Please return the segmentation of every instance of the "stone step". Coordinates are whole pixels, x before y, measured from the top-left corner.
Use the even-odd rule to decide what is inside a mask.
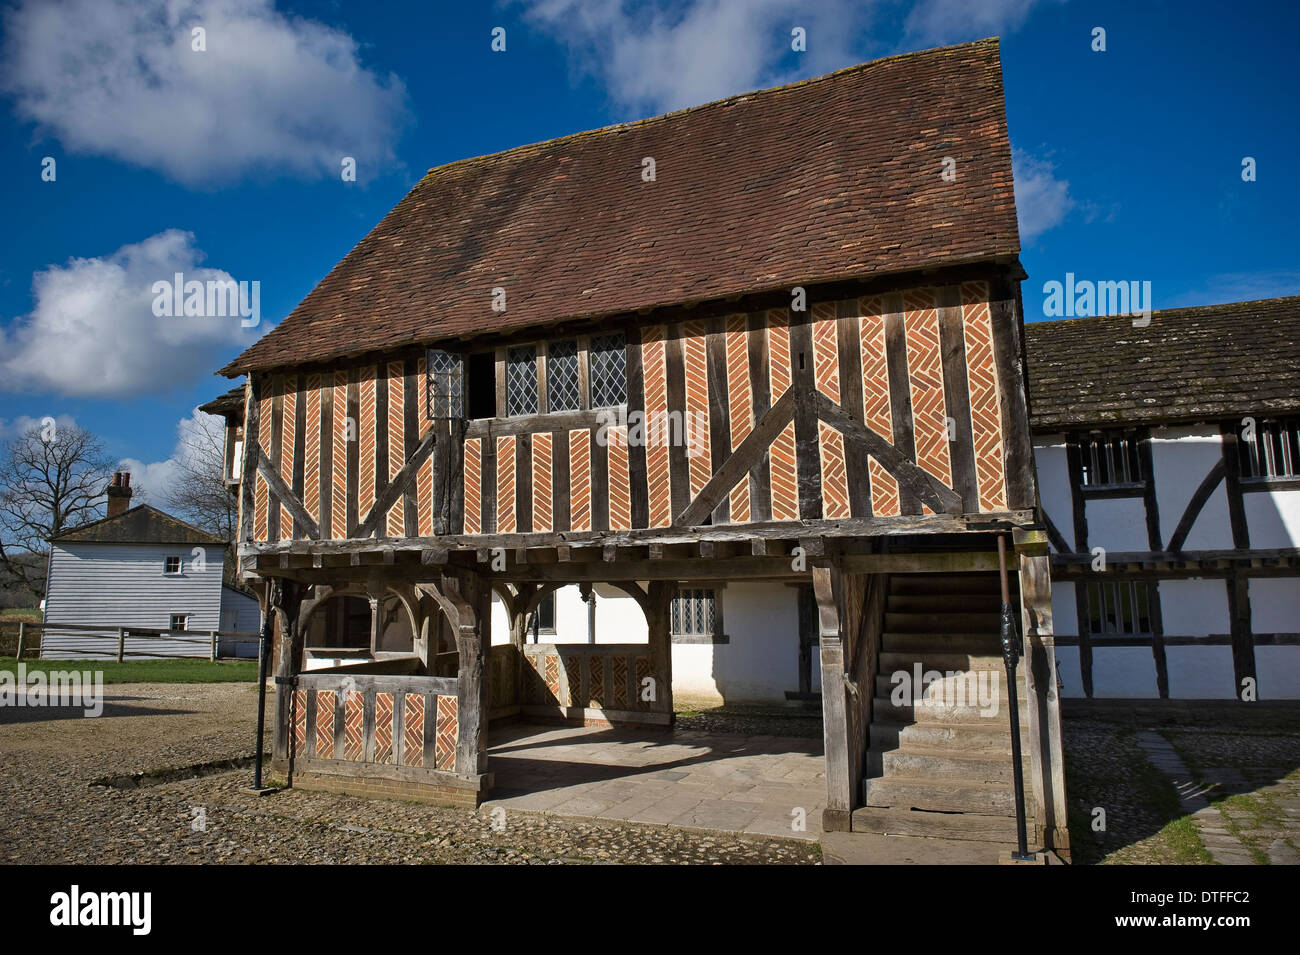
[[[946,612],[969,613],[992,613],[996,614],[1000,612],[1000,595],[996,593],[981,594],[934,594],[918,595],[898,594],[887,596],[886,611],[892,613],[942,613]]]
[[[973,653],[956,650],[941,652],[925,651],[920,653],[895,651],[887,648],[881,652],[878,664],[878,672],[887,674],[897,670],[912,671],[914,663],[920,662],[924,670],[953,671],[980,670],[997,670],[1006,672],[1000,653]],[[1018,667],[1017,674],[1023,674],[1023,661]]]
[[[863,805],[873,807],[907,809],[955,813],[978,813],[986,815],[1013,816],[1015,811],[1014,790],[1010,784],[969,782],[937,777],[883,777],[863,780]]]
[[[1016,842],[1016,826],[1014,817],[978,814],[918,811],[914,810],[863,807],[853,811],[851,817],[851,831],[893,835],[929,837],[968,841],[1011,843]]]
[[[868,751],[865,771],[868,778],[930,777],[985,783],[1013,784],[1014,776],[1010,753],[978,757],[918,749],[898,749],[885,751]],[[1030,769],[1030,760],[1027,754],[1022,754],[1022,769],[1027,780]]]
[[[969,632],[954,628],[948,631],[901,632],[886,630],[882,635],[882,649],[886,651],[907,652],[916,654],[941,653],[968,653],[1000,656],[1001,648],[1000,639],[995,632]]]
[[[965,699],[969,701],[971,688],[964,675],[942,676],[939,680],[924,686],[923,693],[925,699],[940,699],[957,700],[962,699],[961,693],[966,693]],[[893,673],[887,674],[882,673],[876,677],[875,696],[892,700],[895,690],[907,684],[893,682]],[[1007,699],[1005,674],[997,671],[976,671],[977,681],[980,673],[988,673],[987,679],[992,679],[997,672],[996,684],[986,683],[985,686],[996,690],[996,698],[1003,701]],[[1022,678],[1019,682],[1017,698],[1022,707],[1028,704],[1024,682]],[[908,672],[910,681],[914,682],[914,669],[894,672]],[[979,686],[978,681],[973,690],[978,694]]]
[[[885,632],[936,633],[962,632],[997,635],[1000,631],[1000,600],[999,607],[991,612],[932,611],[928,612],[885,612],[884,626]]]
[[[920,749],[929,752],[946,751],[961,754],[985,756],[1004,756],[1009,760],[1011,749],[1009,721],[999,725],[989,722],[963,724],[905,723],[890,722],[877,718],[871,724],[869,730],[870,751],[883,751]]]
[[[949,723],[972,724],[990,723],[1005,727],[1010,733],[1010,725],[1007,704],[1000,696],[987,708],[974,704],[954,704],[922,701],[916,704],[911,702],[895,705],[889,697],[877,695],[873,700],[872,719],[888,723],[919,724]],[[1022,736],[1027,723],[1025,707],[1020,707],[1018,715],[1022,728]]]

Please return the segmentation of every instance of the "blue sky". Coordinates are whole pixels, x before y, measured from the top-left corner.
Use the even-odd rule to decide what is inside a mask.
[[[1300,293],[1299,179],[1294,44],[1300,17],[1292,3],[1254,4],[1247,15],[1211,3],[1119,3],[1070,0],[701,0],[645,4],[535,0],[500,3],[358,3],[269,0],[1,0],[3,38],[0,59],[0,162],[5,228],[0,234],[0,439],[34,418],[73,420],[97,433],[155,497],[174,473],[178,439],[197,405],[229,386],[211,373],[286,314],[431,166],[818,74],[880,56],[991,35],[1001,36],[1009,127],[1015,156],[1027,320],[1041,318],[1043,283],[1072,272],[1079,278],[1149,280],[1157,308]],[[260,282],[262,325],[250,332],[232,318],[177,322],[152,316],[148,283],[176,272]],[[341,156],[357,159],[358,182],[341,181]],[[790,50],[791,27],[807,29],[807,52]],[[1256,159],[1257,181],[1242,181],[1242,159]],[[506,29],[506,52],[489,47],[497,26]],[[207,49],[193,51],[193,27],[203,26]],[[1106,51],[1092,50],[1095,27],[1105,29]],[[45,157],[55,160],[55,181],[41,180]]]

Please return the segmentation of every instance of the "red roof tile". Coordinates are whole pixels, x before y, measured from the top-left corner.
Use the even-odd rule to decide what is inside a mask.
[[[222,370],[226,375],[413,344],[792,287],[1016,255],[1019,249],[998,42],[992,39],[861,64],[826,76],[623,125],[583,133],[435,168],[339,263],[281,324]],[[507,312],[491,310],[491,288],[507,289]],[[655,159],[657,181],[642,181],[642,157]],[[943,157],[957,160],[957,181],[942,180]]]

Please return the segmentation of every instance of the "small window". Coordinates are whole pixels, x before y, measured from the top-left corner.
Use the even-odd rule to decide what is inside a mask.
[[[1150,636],[1152,632],[1150,609],[1153,599],[1150,583],[1141,581],[1120,581],[1089,583],[1087,589],[1089,632],[1094,637]]]
[[[170,575],[180,575],[183,571],[183,559],[179,556],[165,556],[165,574]]]
[[[580,406],[580,399],[578,365],[578,353],[576,341],[570,340],[550,344],[547,349],[546,370],[548,410],[552,412],[579,410]]]
[[[170,622],[169,629],[175,631],[184,631],[188,630],[188,614],[174,614],[170,614]]]
[[[431,420],[459,420],[465,417],[464,361],[461,355],[437,349],[431,349],[426,352],[427,398],[426,416]]]
[[[1082,472],[1082,484],[1089,487],[1110,486],[1137,483],[1144,480],[1138,453],[1138,439],[1132,432],[1101,432],[1088,436],[1080,444]]]
[[[715,642],[719,635],[719,620],[715,591],[711,589],[679,589],[674,596],[671,607],[671,635],[679,642]]]
[[[554,635],[556,631],[556,597],[555,592],[551,592],[540,601],[534,615],[534,634],[547,634]]]
[[[625,336],[621,333],[616,333],[592,338],[589,357],[591,401],[592,408],[612,407],[626,403],[626,347]]]
[[[496,373],[495,354],[489,351],[470,354],[468,358],[468,418],[473,419],[495,418],[498,414],[496,403]]]
[[[1241,473],[1244,478],[1289,478],[1300,477],[1300,418],[1283,419],[1260,419],[1255,422],[1252,438],[1247,438],[1244,430],[1238,444],[1241,461]]]
[[[510,347],[507,356],[506,383],[506,414],[510,416],[538,414],[538,402],[537,348],[533,345]]]

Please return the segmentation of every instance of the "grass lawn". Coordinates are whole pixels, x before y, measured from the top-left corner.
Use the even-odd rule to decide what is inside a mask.
[[[247,660],[210,662],[206,660],[149,660],[118,662],[114,660],[29,660],[24,658],[23,663],[28,674],[38,671],[59,670],[81,670],[102,671],[105,684],[134,683],[185,683],[256,682],[257,660]],[[13,657],[0,657],[0,670],[16,674],[17,662]]]

